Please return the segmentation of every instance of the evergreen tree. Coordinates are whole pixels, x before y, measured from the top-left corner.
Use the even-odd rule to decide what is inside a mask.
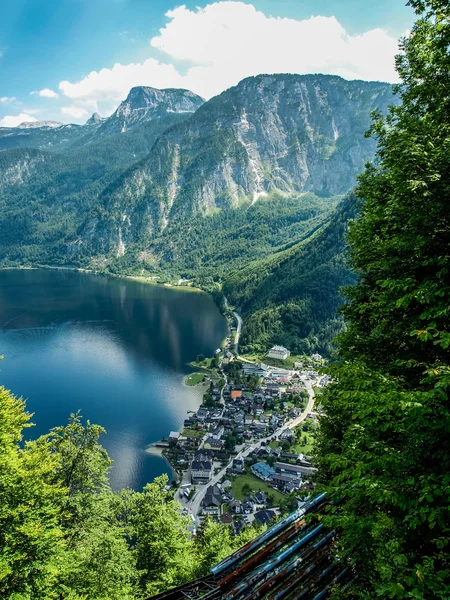
[[[402,52],[396,60],[402,82],[398,90],[403,104],[392,109],[386,119],[377,114],[371,132],[378,137],[378,164],[368,166],[359,183],[360,214],[350,228],[351,263],[358,276],[358,284],[347,290],[347,303],[343,311],[349,327],[340,339],[339,362],[330,370],[334,380],[320,399],[326,415],[321,421],[317,455],[320,482],[338,502],[325,521],[340,531],[340,552],[353,563],[359,575],[353,587],[354,597],[413,598],[440,599],[450,597],[449,533],[450,467],[449,356],[450,334],[450,213],[448,203],[450,188],[450,8],[447,0],[410,0],[419,18],[410,34],[402,43]]]

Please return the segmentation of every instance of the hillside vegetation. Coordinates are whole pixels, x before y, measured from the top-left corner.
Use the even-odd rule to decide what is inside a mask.
[[[323,521],[340,533],[337,556],[357,573],[352,588],[337,598],[406,598],[436,600],[450,597],[450,368],[449,359],[450,337],[450,215],[448,204],[450,189],[449,153],[450,143],[450,102],[448,91],[450,72],[450,6],[442,0],[411,1],[420,18],[403,44],[404,53],[397,58],[402,106],[390,110],[388,117],[376,117],[371,131],[378,139],[379,167],[369,166],[361,177],[357,192],[359,213],[349,232],[351,264],[359,279],[356,285],[348,289],[344,313],[348,328],[339,341],[339,359],[331,369],[332,382],[320,399],[325,414],[320,421],[319,445],[316,449],[320,483],[337,504]]]
[[[354,277],[347,263],[345,237],[349,220],[355,216],[355,198],[351,195],[339,205],[326,224],[304,241],[265,259],[253,262],[249,266],[231,273],[225,280],[224,289],[231,302],[240,307],[244,320],[240,348],[245,352],[259,352],[276,343],[281,343],[297,354],[309,354],[316,350],[328,356],[332,349],[332,340],[342,328],[343,322],[336,312],[342,301],[339,292],[340,287],[354,282]]]

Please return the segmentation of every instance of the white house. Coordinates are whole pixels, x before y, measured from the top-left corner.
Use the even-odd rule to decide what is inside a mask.
[[[268,353],[268,357],[283,360],[290,356],[290,351],[285,348],[284,347],[276,345],[272,347]]]

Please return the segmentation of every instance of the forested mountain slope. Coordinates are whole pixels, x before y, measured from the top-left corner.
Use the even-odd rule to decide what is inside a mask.
[[[315,350],[328,356],[331,350],[331,341],[342,327],[342,319],[336,314],[341,301],[338,291],[341,286],[353,283],[355,279],[346,261],[346,245],[345,238],[349,220],[355,216],[355,198],[351,195],[343,201],[324,227],[308,239],[278,254],[252,263],[245,268],[232,273],[225,279],[224,290],[231,301],[239,306],[244,318],[244,325],[241,338],[241,346],[244,351],[260,351],[275,343],[282,343],[295,353],[310,353]]]
[[[370,112],[375,109],[385,113],[389,104],[393,102],[392,85],[345,80],[339,77],[319,75],[283,75],[263,75],[246,79],[203,105],[186,121],[170,128],[158,139],[148,156],[133,167],[104,191],[99,210],[93,213],[80,233],[91,254],[122,254],[128,245],[139,241],[146,246],[177,217],[189,218],[194,214],[209,214],[212,210],[236,208],[244,198],[254,202],[266,194],[278,191],[285,194],[311,191],[324,197],[348,192],[365,163],[373,157],[375,146],[373,140],[365,138],[364,134],[370,123]]]
[[[351,277],[342,257],[342,230],[347,213],[343,208],[323,233],[317,233],[375,152],[375,142],[365,137],[372,109],[385,114],[389,104],[395,102],[391,84],[345,80],[337,76],[279,74],[250,77],[207,102],[187,90],[135,87],[107,120],[94,114],[83,127],[52,123],[25,125],[13,130],[0,129],[0,143],[19,146],[0,152],[0,255],[1,264],[54,264],[77,265],[105,272],[147,274],[171,281],[185,278],[210,291],[225,281],[231,297],[241,306],[247,319],[242,341],[250,348],[283,341],[291,350],[329,352],[329,341],[342,323],[336,318],[337,288]]]

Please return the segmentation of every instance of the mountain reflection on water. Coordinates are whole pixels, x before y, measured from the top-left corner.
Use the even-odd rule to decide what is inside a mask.
[[[201,399],[201,389],[185,387],[182,377],[193,370],[187,364],[200,353],[210,355],[226,336],[226,322],[209,296],[188,290],[174,289],[134,281],[63,270],[0,270],[0,351],[5,357],[1,364],[0,383],[28,400],[27,405],[36,426],[26,432],[28,437],[35,437],[66,421],[70,413],[80,409],[84,417],[105,427],[108,435],[101,440],[114,460],[111,479],[114,488],[129,486],[138,489],[158,475],[169,470],[165,460],[145,451],[148,445],[182,426],[187,411],[196,409]]]

